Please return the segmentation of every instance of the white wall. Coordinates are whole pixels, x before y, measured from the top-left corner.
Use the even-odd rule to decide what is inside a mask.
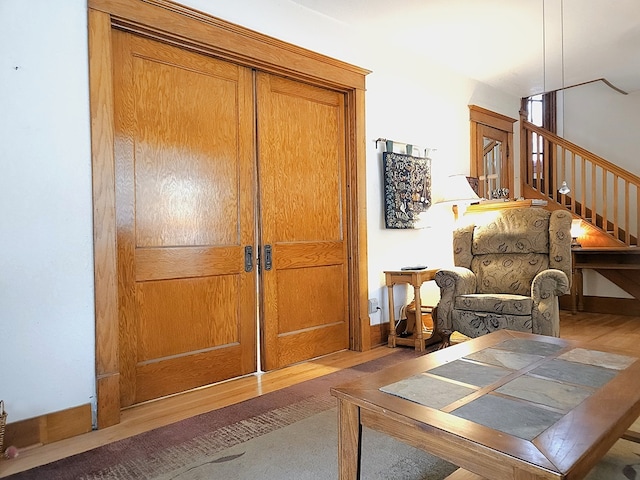
[[[1,0],[0,7],[0,204],[4,208],[0,241],[0,325],[2,329],[1,357],[5,366],[0,372],[0,399],[5,400],[9,423],[94,401],[94,312],[90,144],[88,90],[86,0]],[[406,56],[402,51],[389,51],[379,32],[354,32],[339,23],[283,0],[237,0],[233,2],[188,1],[184,3],[225,19],[374,71],[367,77],[367,138],[369,250],[369,296],[378,298],[383,312],[372,316],[373,324],[387,318],[383,271],[418,262],[436,266],[451,255],[447,228],[404,231],[385,230],[382,215],[381,156],[373,141],[380,136],[439,149],[433,156],[434,172],[469,173],[469,102],[517,118],[519,100],[438,67],[435,63]],[[427,295],[432,303],[437,295],[432,286]]]
[[[630,172],[640,176],[640,137],[637,133],[640,126],[640,91],[633,92],[627,95],[623,95],[606,86],[602,81],[566,90],[564,94],[564,134],[565,138],[610,161]]]
[[[0,245],[0,355],[3,367],[0,371],[0,399],[4,399],[9,422],[86,403],[94,397],[94,325],[91,174],[89,130],[86,13],[85,0],[1,0],[0,8],[0,203],[2,210]]]

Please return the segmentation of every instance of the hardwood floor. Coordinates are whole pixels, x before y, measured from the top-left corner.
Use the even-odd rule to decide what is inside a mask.
[[[123,411],[121,421],[118,425],[50,444],[21,450],[19,457],[11,460],[0,460],[0,478],[72,455],[196,415],[242,401],[380,357],[393,354],[399,350],[381,346],[364,353],[345,351],[271,372],[255,375],[251,375],[155,401],[132,407]],[[561,337],[589,342],[595,345],[614,346],[637,353],[640,344],[640,317],[608,314],[579,313],[573,316],[570,312],[561,311]]]
[[[561,311],[561,337],[593,343],[595,345],[616,347],[637,354],[640,348],[640,316],[593,313],[580,313],[573,315],[569,312]]]

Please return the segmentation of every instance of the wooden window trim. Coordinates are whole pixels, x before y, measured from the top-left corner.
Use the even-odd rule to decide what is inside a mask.
[[[114,129],[111,35],[114,28],[138,34],[246,66],[344,92],[346,97],[347,120],[348,212],[347,226],[350,240],[350,348],[359,351],[370,349],[370,320],[368,314],[368,276],[366,206],[365,115],[364,106],[365,77],[369,71],[224,21],[190,8],[165,0],[88,0],[91,131],[93,177],[96,356],[97,420],[98,429],[120,423],[120,413],[116,252],[115,195],[114,190],[115,180],[113,147]]]

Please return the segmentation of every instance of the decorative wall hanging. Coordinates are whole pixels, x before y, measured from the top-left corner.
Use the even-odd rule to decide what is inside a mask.
[[[385,211],[385,227],[391,229],[409,229],[413,228],[418,219],[418,215],[426,210],[431,205],[431,159],[390,152],[383,152]]]

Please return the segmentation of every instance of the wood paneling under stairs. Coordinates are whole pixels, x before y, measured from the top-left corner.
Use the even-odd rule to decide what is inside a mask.
[[[629,247],[597,247],[595,248],[572,248],[572,255],[573,274],[572,300],[576,303],[571,307],[581,311],[598,312],[624,312],[631,315],[637,314],[640,309],[640,249]],[[587,303],[583,295],[583,273],[584,269],[591,269],[606,278],[632,296],[634,300],[625,302],[621,299],[594,297],[600,302],[608,301],[604,309],[587,308]]]
[[[155,401],[146,403],[124,410],[120,424],[50,444],[22,450],[17,458],[10,460],[0,460],[0,478],[94,448],[187,418],[236,403],[377,358],[393,354],[403,347],[391,348],[381,346],[365,352],[345,351],[259,375],[251,375]],[[561,337],[569,339],[591,342],[595,345],[614,346],[636,352],[640,339],[640,316],[586,313],[580,312],[574,315],[564,309],[561,313]]]

